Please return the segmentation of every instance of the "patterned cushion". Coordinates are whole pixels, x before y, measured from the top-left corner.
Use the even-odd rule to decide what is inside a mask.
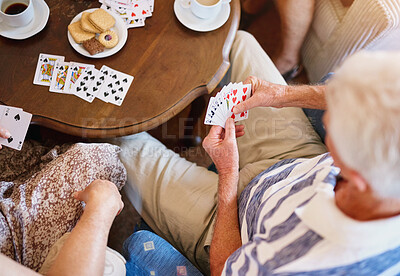
[[[107,144],[75,144],[64,153],[58,156],[58,151],[62,151],[60,147],[53,150],[40,159],[47,161],[40,165],[38,171],[22,182],[20,177],[14,181],[0,181],[0,211],[4,217],[0,222],[0,251],[26,266],[37,271],[43,263],[52,245],[65,233],[72,230],[83,211],[83,203],[72,198],[72,192],[83,189],[95,179],[106,179],[116,184],[119,189],[126,183],[126,171],[118,157],[119,147]],[[12,251],[9,250],[10,244],[10,234],[13,246]],[[52,161],[48,162],[49,157]]]

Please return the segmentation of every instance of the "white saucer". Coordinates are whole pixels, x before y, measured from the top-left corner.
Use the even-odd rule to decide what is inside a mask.
[[[101,58],[110,56],[118,52],[125,44],[127,40],[128,35],[127,28],[125,23],[119,16],[113,15],[115,22],[115,26],[109,29],[117,33],[119,39],[118,44],[114,47],[109,49],[105,48],[103,52],[93,55],[92,55],[80,44],[76,43],[70,34],[67,29],[67,34],[69,42],[74,49],[79,53],[87,57],[94,58]],[[70,24],[75,22],[81,19],[82,12],[93,12],[99,8],[93,8],[83,11],[73,18]]]
[[[180,1],[182,0],[175,0],[174,5],[174,11],[177,18],[183,25],[192,30],[202,32],[206,32],[215,30],[225,24],[229,17],[230,13],[230,4],[228,3],[222,4],[221,9],[218,15],[211,19],[203,19],[199,18],[192,13],[190,9],[186,9],[181,6]]]
[[[33,0],[34,16],[33,20],[27,25],[22,27],[12,27],[5,24],[0,24],[0,35],[4,37],[19,40],[25,39],[30,37],[36,34],[42,30],[46,26],[49,16],[50,11],[48,6],[44,0]]]

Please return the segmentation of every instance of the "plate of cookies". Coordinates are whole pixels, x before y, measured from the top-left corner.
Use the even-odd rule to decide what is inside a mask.
[[[83,11],[76,16],[74,18],[69,25],[67,34],[69,42],[74,49],[81,54],[87,57],[96,58],[101,58],[110,56],[118,52],[125,45],[128,35],[126,25],[120,17],[113,15],[103,9],[98,9],[94,8]]]

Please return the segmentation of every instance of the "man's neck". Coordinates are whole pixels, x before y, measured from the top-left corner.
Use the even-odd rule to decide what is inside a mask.
[[[363,193],[356,196],[340,196],[338,191],[337,194],[339,196],[335,196],[336,204],[340,210],[348,216],[356,220],[365,221],[381,219],[395,216],[400,214],[400,200],[396,199],[388,198],[383,198],[377,197],[374,193],[370,192]],[[341,193],[346,193],[346,191],[341,191]],[[340,181],[346,181],[345,179]]]

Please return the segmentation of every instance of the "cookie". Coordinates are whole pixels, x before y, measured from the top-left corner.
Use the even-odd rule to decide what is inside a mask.
[[[98,29],[102,32],[104,32],[108,30],[115,25],[115,18],[106,11],[102,9],[97,9],[89,15],[89,19],[92,24]]]
[[[108,31],[101,33],[98,38],[100,43],[106,47],[107,48],[112,48],[116,46],[119,40],[117,35],[115,32],[111,31]]]
[[[90,13],[88,12],[83,12],[81,18],[81,26],[83,30],[92,33],[100,33],[101,31],[96,28],[89,20],[89,17]]]
[[[91,55],[95,55],[96,54],[104,51],[104,47],[96,38],[92,38],[92,39],[84,41],[83,44],[83,46]]]
[[[86,40],[93,38],[95,35],[94,33],[90,33],[85,31],[81,28],[81,24],[80,21],[78,21],[73,23],[68,26],[68,29],[75,42],[79,44]]]

